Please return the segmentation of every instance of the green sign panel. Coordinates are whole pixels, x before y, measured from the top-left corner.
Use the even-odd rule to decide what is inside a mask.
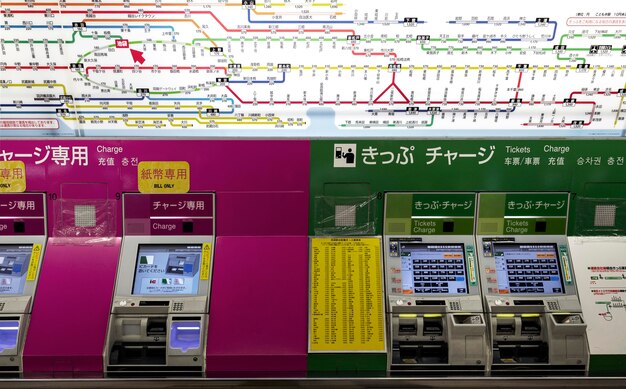
[[[501,206],[492,209],[493,215],[481,215],[481,218],[493,217],[502,223],[489,226],[494,236],[508,229],[508,234],[536,233],[537,227],[548,235],[565,233],[567,213],[558,213],[553,206],[548,206],[549,210],[533,210],[530,216],[524,208],[507,211],[507,200],[518,206],[517,195],[524,192],[560,192],[561,196],[571,193],[570,202],[564,208],[569,210],[568,235],[606,235],[607,230],[616,235],[626,235],[626,194],[626,138],[606,139],[491,139],[325,140],[311,140],[311,155],[309,231],[312,236],[316,227],[326,222],[327,214],[316,215],[316,199],[327,199],[331,205],[339,201],[356,204],[364,198],[371,198],[373,235],[388,233],[400,235],[443,233],[443,223],[431,223],[434,215],[428,214],[432,209],[415,209],[414,195],[419,192],[511,193],[511,197],[503,196],[497,199]],[[357,371],[361,374],[378,370],[384,374],[386,367],[386,355],[359,353],[355,354],[310,354],[308,359],[309,371]],[[600,374],[606,372],[626,371],[623,356],[591,356],[591,371]],[[597,206],[615,210],[614,219],[616,225],[609,225],[606,216],[599,219],[602,223],[596,223]],[[337,147],[353,149],[354,157],[349,160],[336,153]],[[461,218],[457,213],[444,215],[457,224],[471,218]],[[533,194],[524,194],[526,200],[537,202]],[[466,251],[468,258],[473,255]],[[484,206],[481,211],[488,212]]]
[[[394,235],[472,235],[474,227],[475,202],[475,193],[389,193],[386,200],[385,225],[385,234]]]
[[[504,215],[506,217],[512,216],[533,217],[567,217],[568,210],[569,196],[567,193],[510,193],[506,195]],[[481,198],[487,197],[484,194]]]
[[[534,193],[480,193],[479,198],[479,206],[478,235],[566,235],[569,200],[569,193]]]
[[[417,194],[413,194],[412,215],[422,217],[427,216],[473,217],[475,212],[475,194],[457,193],[447,193]]]
[[[617,201],[626,199],[626,139],[468,139],[350,140],[311,140],[311,185],[310,232],[314,231],[317,222],[315,214],[315,198],[322,197],[348,199],[352,197],[372,196],[377,204],[374,219],[374,234],[381,234],[385,225],[384,200],[389,192],[481,192],[559,192],[572,194],[569,212],[568,234],[606,235],[607,226],[600,229],[593,221],[597,204],[610,206]],[[354,151],[355,159],[348,161],[336,157],[336,145],[347,145]],[[557,219],[546,225],[546,233],[558,233],[566,227],[564,221],[559,227]],[[508,228],[533,229],[535,224],[509,221]],[[621,229],[612,233],[622,234],[624,215],[619,211],[615,219]],[[524,219],[523,206],[519,214],[507,214]],[[546,216],[536,209],[531,216]],[[502,199],[504,209],[506,199]]]

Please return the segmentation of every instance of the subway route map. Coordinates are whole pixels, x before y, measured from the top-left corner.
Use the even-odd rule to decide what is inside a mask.
[[[626,4],[618,1],[520,2],[484,1],[479,3],[454,0],[445,2],[349,0],[1,0],[2,24],[0,31],[0,136],[153,136],[179,134],[183,136],[483,136],[624,136],[626,129]]]

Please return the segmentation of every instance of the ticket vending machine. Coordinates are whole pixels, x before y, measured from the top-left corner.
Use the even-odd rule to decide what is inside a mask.
[[[490,325],[492,356],[491,374],[514,373],[585,374],[588,361],[588,348],[586,336],[586,324],[582,315],[569,253],[566,233],[569,201],[569,193],[481,193],[479,197],[479,208],[477,244],[482,287]]]
[[[21,194],[0,194],[0,373],[19,376],[23,370],[22,356],[30,318],[42,258],[46,243],[46,221],[45,194],[39,193],[25,193]]]
[[[474,216],[477,196],[473,193],[387,193],[385,204],[385,222],[384,226],[385,262],[389,335],[388,359],[391,372],[407,373],[419,371],[440,372],[447,374],[456,372],[484,374],[488,359],[487,328],[483,310],[474,246]]]
[[[204,370],[210,284],[212,248],[214,241],[214,195],[206,193],[188,194],[127,194],[123,195],[124,233],[104,355],[105,370],[108,376],[129,374],[186,375],[202,375]]]

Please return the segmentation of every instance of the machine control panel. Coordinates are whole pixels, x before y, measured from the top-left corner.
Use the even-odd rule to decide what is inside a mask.
[[[488,304],[487,308],[494,312],[506,310],[543,312],[544,311],[576,311],[580,309],[566,246],[566,238],[557,236],[521,237],[479,237],[479,244],[482,248],[481,257],[481,274],[484,294]]]
[[[15,374],[19,375],[22,370],[22,357],[40,270],[42,265],[47,240],[46,219],[46,205],[44,193],[0,193],[0,374]]]
[[[484,371],[487,361],[487,328],[483,310],[475,252],[476,248],[473,236],[475,193],[391,193],[386,196],[385,245],[385,261],[388,321],[391,341],[388,356],[391,371],[422,371],[437,370],[449,365],[457,372]],[[399,233],[402,226],[405,234]]]
[[[584,374],[588,358],[586,334],[586,324],[582,315],[571,265],[566,234],[569,197],[568,193],[488,193],[479,195],[478,229],[477,242],[481,283],[491,335],[491,373],[511,371],[517,373],[522,371],[573,374]]]
[[[388,237],[387,245],[389,254],[386,262],[388,293],[388,304],[392,310],[407,310],[446,311],[482,311],[473,239],[460,237],[456,239],[436,237],[420,238]],[[392,254],[396,250],[397,254]]]
[[[214,195],[207,193],[188,194],[124,194],[124,232],[114,298],[112,303],[105,357],[107,375],[138,374],[158,369],[164,373],[198,375],[202,373],[204,362],[203,354],[208,322],[208,308],[210,292],[212,253],[214,241]],[[193,202],[194,207],[188,207]]]

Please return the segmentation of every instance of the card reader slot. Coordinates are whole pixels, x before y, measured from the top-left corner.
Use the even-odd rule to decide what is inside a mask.
[[[154,301],[146,300],[142,300],[139,302],[139,306],[169,306],[170,301]]]
[[[147,336],[165,336],[167,331],[166,323],[168,319],[164,317],[162,318],[154,318],[150,317],[147,321],[146,330]]]
[[[446,301],[444,300],[416,300],[415,303],[416,306],[444,306],[446,305]]]
[[[532,305],[538,305],[542,306],[544,305],[544,301],[542,300],[513,300],[514,305],[518,306],[527,305],[525,306]]]

